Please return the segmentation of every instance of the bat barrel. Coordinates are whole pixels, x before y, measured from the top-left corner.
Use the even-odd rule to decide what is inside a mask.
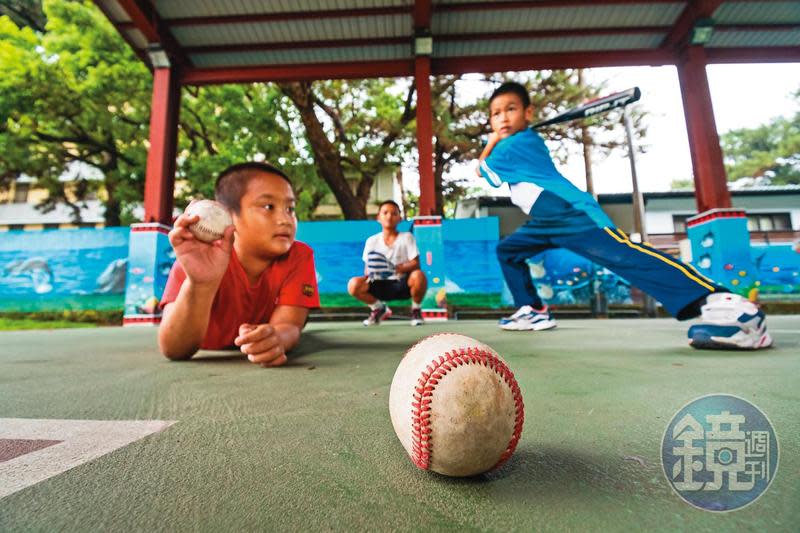
[[[609,111],[609,110],[626,106],[640,99],[641,93],[639,87],[634,87],[627,90],[619,92],[590,101],[575,108],[569,110],[553,118],[533,125],[532,128],[535,129],[548,125],[555,124],[588,117]]]

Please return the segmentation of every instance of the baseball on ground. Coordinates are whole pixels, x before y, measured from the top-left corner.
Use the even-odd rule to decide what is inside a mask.
[[[433,335],[422,340],[408,350],[396,370],[390,390],[390,415],[395,432],[409,456],[419,468],[457,477],[476,475],[499,467],[513,454],[521,434],[524,418],[524,406],[517,382],[503,359],[489,346],[467,336],[447,333]]]
[[[222,238],[225,228],[233,223],[230,215],[226,209],[216,201],[208,200],[200,200],[190,204],[185,211],[185,215],[199,215],[199,221],[188,228],[197,239],[205,242],[210,243]]]

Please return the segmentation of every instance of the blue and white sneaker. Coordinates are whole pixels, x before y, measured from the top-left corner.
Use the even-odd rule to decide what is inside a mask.
[[[766,348],[772,345],[773,341],[766,328],[766,316],[754,303],[739,295],[730,293],[716,293],[708,296],[706,304],[701,307],[703,323],[692,326],[688,332],[689,342],[692,347],[700,349],[731,349],[752,350]]]
[[[500,319],[499,323],[499,327],[504,330],[515,331],[537,331],[551,329],[556,327],[556,322],[552,317],[546,305],[542,310],[535,310],[531,305],[526,305],[521,307],[511,316]]]

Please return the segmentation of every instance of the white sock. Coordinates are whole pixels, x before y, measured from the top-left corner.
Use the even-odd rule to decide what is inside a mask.
[[[414,302],[412,301],[411,309],[420,309],[421,307],[421,303]]]
[[[379,300],[376,300],[374,303],[370,304],[369,305],[370,309],[373,310],[379,309],[383,304],[383,302]]]

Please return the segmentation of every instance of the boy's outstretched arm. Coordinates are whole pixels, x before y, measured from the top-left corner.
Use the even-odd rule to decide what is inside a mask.
[[[496,144],[500,141],[499,135],[493,132],[489,135],[488,140],[486,145],[482,151],[479,157],[479,161],[485,160],[491,153]],[[476,167],[476,172],[479,177],[482,177],[480,167]]]
[[[184,271],[186,276],[175,301],[164,307],[158,336],[159,348],[164,355],[171,359],[188,359],[198,350],[205,336],[215,295],[229,262],[234,238],[234,227],[230,226],[224,231],[223,238],[210,244],[195,239],[187,227],[197,221],[199,217],[182,215],[175,221],[175,226],[169,235],[169,239],[176,253],[176,257]]]
[[[264,367],[271,367],[283,365],[287,362],[286,353],[295,347],[299,341],[301,331],[308,317],[309,309],[302,306],[278,305],[273,313],[268,324],[242,324],[239,329],[239,335],[234,342],[248,356],[248,360]]]

